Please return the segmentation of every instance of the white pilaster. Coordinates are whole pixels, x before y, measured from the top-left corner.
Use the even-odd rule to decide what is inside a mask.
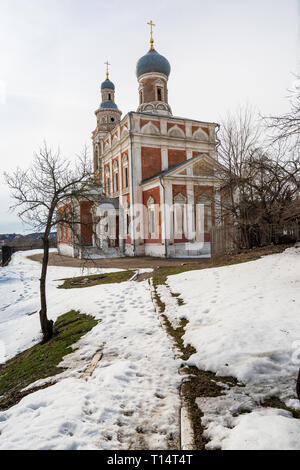
[[[186,159],[188,160],[192,158],[193,151],[191,149],[187,149],[186,152]]]
[[[110,176],[110,185],[109,192],[111,196],[113,192],[113,176],[112,161],[109,162]]]
[[[185,123],[186,132],[186,136],[187,138],[191,138],[192,136],[192,124],[188,122]]]
[[[165,209],[166,217],[166,233],[167,243],[169,244],[174,242],[173,229],[173,222],[172,207],[173,203],[172,190],[172,185],[173,184],[166,180],[165,185],[165,201],[166,205]]]
[[[161,149],[162,165],[162,171],[168,169],[168,148],[165,146],[164,145]]]
[[[160,130],[162,135],[166,135],[167,133],[167,121],[165,119],[161,119],[160,122]]]

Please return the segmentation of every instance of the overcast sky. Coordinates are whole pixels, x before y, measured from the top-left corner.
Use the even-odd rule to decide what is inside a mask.
[[[287,90],[293,86],[293,73],[299,73],[299,21],[300,9],[298,0],[127,0],[6,0],[0,0],[0,154],[2,170],[12,171],[17,165],[27,168],[44,138],[53,148],[59,145],[64,155],[71,158],[82,149],[85,143],[91,147],[91,133],[96,123],[94,113],[100,102],[100,84],[105,78],[105,61],[112,63],[110,77],[116,87],[116,102],[124,115],[138,106],[137,81],[135,75],[135,63],[149,48],[149,27],[146,22],[152,19],[156,25],[154,35],[156,50],[167,57],[171,65],[171,74],[169,80],[169,100],[174,115],[201,120],[220,121],[227,111],[234,111],[238,105],[250,104],[264,114],[279,114],[288,110]],[[8,213],[9,199],[6,186],[0,184],[0,233],[24,231],[16,216]]]

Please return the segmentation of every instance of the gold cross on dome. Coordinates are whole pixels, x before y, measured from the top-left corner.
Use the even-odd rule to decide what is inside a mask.
[[[106,79],[110,78],[109,77],[109,66],[111,65],[107,60],[104,64],[107,66],[106,71]]]
[[[146,23],[150,26],[150,49],[153,50],[154,50],[154,45],[153,47],[154,42],[153,37],[153,26],[156,26],[152,21],[151,19],[150,22]]]

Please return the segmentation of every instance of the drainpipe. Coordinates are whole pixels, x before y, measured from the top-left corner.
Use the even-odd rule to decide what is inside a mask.
[[[163,199],[164,217],[164,236],[165,254],[166,259],[168,256],[167,247],[166,230],[166,214],[165,199],[166,201],[165,194],[165,187],[162,182],[162,176],[159,177],[161,187],[163,188]]]
[[[133,163],[132,142],[132,112],[129,112],[129,127],[130,147],[130,154],[131,158],[130,158],[131,178],[131,188],[130,186],[131,192],[131,197],[132,217],[131,224],[132,222],[132,230],[133,238],[132,236],[133,252],[133,256],[135,256],[136,249],[135,238],[135,222],[133,212],[134,204],[134,200],[133,179]]]

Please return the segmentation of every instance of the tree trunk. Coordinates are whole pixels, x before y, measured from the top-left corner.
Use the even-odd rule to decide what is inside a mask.
[[[42,268],[40,282],[40,292],[41,308],[39,313],[40,317],[40,321],[43,337],[43,343],[49,340],[53,335],[53,320],[48,320],[47,315],[46,290],[46,278],[48,262],[49,252],[49,240],[48,235],[46,232],[43,238],[43,251],[44,249],[43,255]]]

